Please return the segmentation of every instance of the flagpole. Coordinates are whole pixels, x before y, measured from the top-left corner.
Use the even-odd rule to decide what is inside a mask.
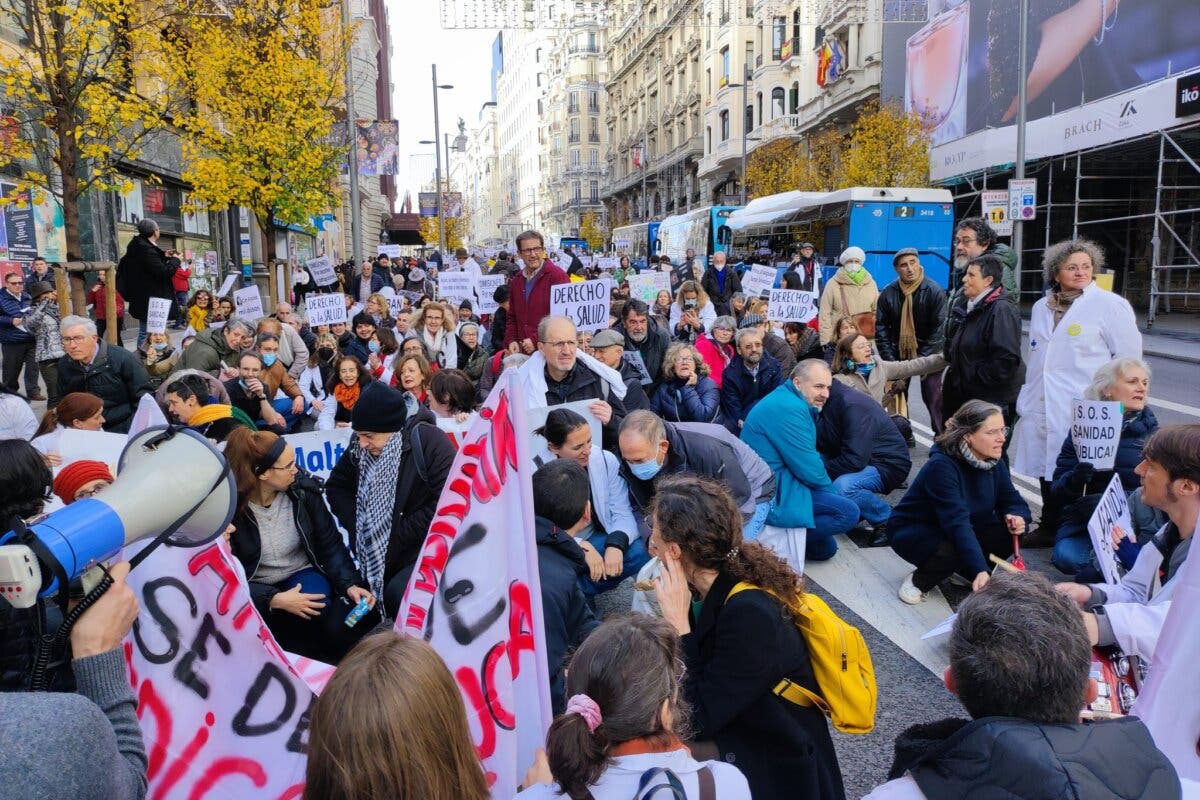
[[[642,190],[643,222],[648,221],[648,198],[646,192],[646,179],[647,163],[646,140],[644,131],[643,136],[639,151],[639,157],[641,162],[642,174]]]

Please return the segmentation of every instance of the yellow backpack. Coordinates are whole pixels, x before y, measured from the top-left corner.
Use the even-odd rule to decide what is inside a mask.
[[[813,594],[806,593],[801,596],[799,606],[788,606],[806,643],[820,693],[815,693],[784,677],[773,689],[775,694],[797,705],[805,707],[816,706],[828,716],[836,729],[848,734],[866,734],[873,730],[877,699],[877,689],[871,657],[865,641],[859,630],[840,619],[821,598]],[[751,590],[767,591],[749,582],[738,582],[730,592],[727,599],[742,591]]]

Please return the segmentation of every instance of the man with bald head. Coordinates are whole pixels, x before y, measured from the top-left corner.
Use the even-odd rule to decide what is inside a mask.
[[[594,361],[599,369],[594,369],[579,358],[576,327],[569,318],[561,316],[546,316],[540,323],[537,330],[538,342],[537,347],[545,362],[544,373],[546,388],[545,398],[547,405],[552,406],[580,400],[592,400],[590,410],[603,427],[604,449],[616,450],[618,430],[626,411],[623,401],[603,374],[603,365]],[[617,372],[616,377],[620,385],[620,395],[624,394],[624,384]]]

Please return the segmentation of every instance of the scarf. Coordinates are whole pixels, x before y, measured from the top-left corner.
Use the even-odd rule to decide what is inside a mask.
[[[526,394],[531,407],[544,407],[546,394],[548,389],[545,375],[546,361],[540,351],[536,351],[518,369],[518,379],[523,381]],[[582,365],[597,375],[609,385],[609,391],[619,399],[624,399],[627,388],[619,372],[609,367],[581,350],[577,350],[577,366]]]
[[[861,267],[856,271],[852,273],[848,271],[845,267],[842,267],[841,272],[847,278],[855,284],[859,286],[863,285],[869,274],[865,268]]]
[[[861,364],[855,364],[855,371],[865,379],[868,379],[875,365],[874,360]]]
[[[440,367],[452,369],[457,367],[457,348],[446,348],[448,332],[444,328],[440,328],[431,340],[428,330],[423,327],[419,334]]]
[[[392,531],[392,519],[396,495],[395,489],[404,449],[402,432],[396,432],[387,442],[377,458],[365,450],[359,450],[359,475],[356,494],[356,553],[363,567],[371,591],[377,599],[383,597],[385,568],[388,546]]]
[[[918,266],[916,276],[910,284],[900,280],[899,285],[903,298],[900,320],[899,345],[899,353],[901,360],[910,360],[916,358],[918,353],[918,342],[915,329],[914,314],[913,310],[915,293],[922,283],[924,278],[923,267]]]
[[[964,460],[973,467],[985,471],[991,470],[998,462],[998,460],[986,459],[980,458],[970,447],[964,438],[959,445],[959,453]]]
[[[1047,299],[1047,306],[1053,312],[1054,318],[1053,325],[1055,329],[1073,302],[1083,294],[1083,290],[1064,290],[1060,287],[1051,291]]]
[[[339,381],[335,386],[333,392],[335,397],[339,404],[348,409],[353,409],[359,397],[361,390],[361,386],[357,383],[351,386],[347,386],[343,383]]]

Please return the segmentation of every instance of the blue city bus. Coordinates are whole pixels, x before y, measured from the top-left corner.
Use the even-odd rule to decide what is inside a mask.
[[[612,250],[616,256],[627,255],[634,266],[641,269],[647,266],[649,256],[658,254],[658,232],[661,224],[656,221],[652,221],[614,228],[612,232]]]
[[[568,247],[574,248],[577,255],[590,255],[591,249],[586,239],[575,237],[562,237],[559,242],[559,247],[564,253]]]
[[[944,189],[855,187],[833,192],[788,192],[756,199],[730,215],[727,223],[732,232],[732,259],[745,261],[765,256],[778,268],[777,285],[796,248],[803,242],[813,243],[822,266],[822,287],[837,270],[837,258],[845,247],[855,245],[866,251],[866,267],[881,288],[896,279],[892,261],[895,251],[909,246],[918,250],[926,276],[945,287],[950,275],[954,218],[952,194]]]
[[[716,252],[728,252],[731,238],[731,231],[727,223],[730,216],[739,206],[710,206],[696,209],[677,215],[670,216],[663,220],[658,232],[659,253],[669,256],[674,264],[682,263],[688,249],[692,249],[708,265]]]

